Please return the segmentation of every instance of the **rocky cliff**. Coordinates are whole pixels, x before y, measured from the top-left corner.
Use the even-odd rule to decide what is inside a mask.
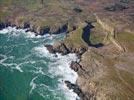
[[[64,41],[54,44],[54,46],[46,45],[46,46],[51,53],[59,52],[64,55],[72,52],[77,54],[80,59],[80,62],[72,62],[70,67],[78,73],[79,77],[75,85],[67,81],[66,82],[69,88],[73,88],[76,93],[81,97],[81,100],[132,100],[134,97],[134,67],[133,69],[134,63],[133,64],[134,56],[134,21],[134,13],[133,15],[134,7],[134,0],[40,0],[42,1],[34,0],[2,0],[0,3],[0,29],[4,28],[8,26],[15,26],[23,28],[28,28],[36,33],[42,35],[48,33],[52,34],[56,34],[64,32],[68,33]]]

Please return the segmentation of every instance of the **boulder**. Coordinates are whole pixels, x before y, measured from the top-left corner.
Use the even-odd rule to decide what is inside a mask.
[[[64,43],[58,43],[58,44],[54,46],[54,50],[57,52],[63,54],[61,55],[65,55],[71,52],[69,50]]]
[[[72,69],[76,72],[80,69],[78,68],[81,68],[81,65],[79,63],[72,61],[70,67]]]
[[[87,48],[81,47],[79,50],[79,55],[81,55],[87,51]]]
[[[75,92],[81,99],[85,97],[84,94],[77,84],[74,84],[68,81],[65,81],[65,83],[69,89],[72,89],[74,93]],[[85,98],[85,100],[86,100],[86,99]]]
[[[39,35],[44,35],[50,33],[50,27],[49,26],[45,26],[41,28],[40,27],[40,31]]]
[[[25,22],[23,28],[25,29],[30,28],[30,23],[29,22]]]
[[[45,45],[45,46],[50,53],[55,53],[55,51],[52,45]]]

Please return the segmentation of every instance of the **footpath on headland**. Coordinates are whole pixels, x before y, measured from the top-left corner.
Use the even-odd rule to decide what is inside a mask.
[[[63,41],[56,43],[52,46],[49,46],[50,52],[59,52],[65,55],[69,53],[76,53],[81,60],[78,62],[72,62],[71,67],[73,69],[78,73],[78,78],[76,83],[76,90],[81,91],[77,94],[79,94],[82,100],[116,99],[126,100],[134,98],[133,88],[134,80],[133,65],[134,49],[133,44],[134,46],[134,22],[133,13],[134,7],[133,9],[134,1],[132,0],[55,0],[57,1],[49,0],[41,0],[44,2],[39,2],[39,0],[23,1],[9,0],[0,1],[0,9],[1,7],[0,14],[0,29],[4,28],[8,26],[15,26],[18,28],[27,28],[31,31],[35,32],[37,36],[38,35],[43,35],[48,33],[51,34],[56,34],[66,32],[67,36]],[[69,82],[65,82],[70,86],[70,84],[74,87],[75,85]],[[84,22],[85,26],[81,25]]]

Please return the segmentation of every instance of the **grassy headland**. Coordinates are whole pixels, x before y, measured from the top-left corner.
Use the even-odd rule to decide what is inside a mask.
[[[40,30],[46,27],[50,27],[50,32],[53,33],[64,25],[68,25],[68,29],[69,33],[64,41],[63,41],[66,46],[70,48],[77,49],[84,47],[89,48],[81,57],[80,63],[82,67],[78,72],[79,76],[77,83],[82,90],[83,93],[88,97],[96,100],[131,100],[134,96],[134,67],[133,69],[134,63],[133,64],[134,56],[134,46],[133,48],[134,42],[134,20],[133,16],[134,7],[133,9],[134,1],[132,0],[73,0],[0,0],[0,23],[5,22],[3,23],[9,22],[18,26],[19,27],[24,27],[24,23],[29,23],[31,29],[33,29],[38,33],[40,33]],[[89,22],[95,27],[90,30],[90,37],[87,37],[92,44],[97,44],[102,42],[103,46],[98,48],[90,46],[83,40],[82,36],[83,32],[83,28],[85,27],[85,21]],[[121,51],[120,48],[124,48],[124,51]],[[74,26],[76,28],[73,30]]]

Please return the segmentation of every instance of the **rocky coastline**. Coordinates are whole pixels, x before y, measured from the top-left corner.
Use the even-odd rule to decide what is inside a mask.
[[[56,54],[54,53],[59,53],[63,55],[66,55],[70,53],[75,53],[79,59],[81,58],[82,54],[86,52],[87,50],[87,48],[82,48],[84,47],[78,48],[68,48],[64,42],[60,41],[61,42],[58,42],[53,45],[44,45],[50,53]],[[14,24],[12,24],[8,22],[6,23],[0,23],[0,30],[1,30],[8,27],[16,27],[18,29],[28,29],[25,31],[29,31],[34,32],[34,33],[36,36],[39,35],[44,36],[42,35],[49,34],[59,34],[63,33],[63,32],[67,34],[69,32],[65,29],[67,29],[67,26],[63,25],[63,29],[59,28],[59,29],[58,33],[57,31],[52,33],[46,32],[43,31],[43,32],[41,32],[42,30],[41,29],[39,33],[36,32],[38,31],[33,31],[36,29],[31,29],[30,26],[30,24],[26,23],[25,22],[23,26],[18,26]],[[84,94],[81,89],[77,84],[78,83],[74,84],[72,83],[67,80],[64,81],[68,88],[73,90],[73,92],[75,92],[81,99],[82,100],[89,100],[90,98],[89,96]],[[78,63],[80,62],[71,62],[70,68],[76,72],[78,73],[78,71],[83,70],[82,67],[83,66]],[[42,29],[45,30],[47,29]],[[59,30],[61,29],[62,31]]]
[[[50,53],[62,53],[60,54],[65,55],[71,53],[75,53],[79,59],[80,60],[82,55],[87,51],[87,48],[74,48],[76,49],[68,48],[63,42],[59,42],[54,45],[45,45],[45,46],[48,50]],[[93,100],[95,99],[94,94],[87,94],[82,91],[80,85],[79,87],[78,83],[74,84],[70,82],[67,80],[64,81],[68,88],[73,90],[73,92],[74,92],[79,96],[81,100],[89,100],[93,99]],[[78,73],[78,77],[82,74],[84,74],[85,70],[83,68],[81,64],[80,66],[80,62],[75,61],[77,62],[72,61],[70,65],[70,68],[76,72]]]
[[[102,81],[98,80],[98,79],[104,75],[102,74],[106,74],[107,73],[103,71],[109,69],[106,67],[110,65],[108,64],[107,66],[108,59],[110,60],[117,59],[121,54],[123,57],[122,52],[115,44],[109,44],[111,45],[103,44],[106,46],[97,48],[94,46],[88,45],[84,43],[81,44],[77,46],[78,43],[74,44],[72,43],[75,43],[71,39],[71,44],[69,39],[73,37],[75,37],[71,35],[76,35],[77,36],[78,34],[77,31],[84,30],[87,24],[87,23],[82,24],[82,25],[70,31],[66,29],[68,28],[66,27],[65,29],[67,30],[61,32],[60,31],[52,33],[48,32],[38,33],[35,31],[33,31],[37,37],[37,35],[54,34],[58,34],[63,33],[63,32],[67,34],[67,37],[62,41],[60,41],[56,43],[53,45],[44,45],[48,50],[51,53],[59,53],[63,55],[66,55],[70,53],[75,53],[79,59],[79,62],[71,62],[70,67],[73,70],[78,73],[78,78],[76,84],[74,84],[70,82],[67,80],[65,80],[65,83],[69,89],[71,89],[79,96],[81,100],[92,100],[101,99],[99,98],[105,99],[105,98],[109,99],[109,96],[102,95],[106,93],[101,92],[100,87],[98,81]],[[29,24],[24,24],[23,28],[14,24],[6,23],[1,23],[0,25],[0,29],[2,29],[10,26],[11,27],[15,27],[19,29],[20,28],[27,29],[27,31],[32,31]],[[110,37],[108,38],[112,38],[111,37],[114,39],[113,37],[109,35]],[[128,55],[128,53],[124,53],[127,55]],[[94,77],[98,77],[96,78],[94,80]],[[82,37],[82,35],[79,36]],[[109,74],[111,72],[110,70]],[[65,27],[64,24],[63,26]],[[60,29],[59,27],[58,29]],[[77,34],[75,34],[76,32]],[[115,52],[114,50],[115,48]],[[83,43],[83,40],[82,41]],[[103,80],[102,82],[103,83]]]
[[[48,26],[45,26],[41,28],[34,27],[34,25],[33,25],[28,22],[22,23],[24,24],[19,24],[19,25],[9,22],[0,22],[0,30],[1,30],[8,27],[16,27],[18,29],[27,29],[27,31],[29,31],[34,32],[36,36],[38,35],[42,35],[40,36],[47,34],[55,34],[66,33],[70,33],[68,32],[72,30],[68,30],[68,24],[65,24],[60,27],[58,27],[52,28]]]
[[[42,0],[45,2],[41,3],[37,0],[32,3],[31,4],[32,0],[28,4],[28,2],[21,1],[18,3],[14,0],[10,0],[11,2],[7,4],[8,0],[4,0],[0,5],[1,10],[0,21],[0,30],[9,26],[19,28],[26,29],[35,33],[35,35],[54,34],[66,33],[67,35],[65,39],[53,45],[44,45],[50,53],[61,53],[62,55],[66,55],[70,53],[75,53],[79,59],[79,62],[73,62],[69,65],[71,69],[78,73],[78,78],[76,84],[72,84],[67,79],[65,82],[70,89],[77,93],[81,100],[131,100],[134,96],[134,90],[133,86],[134,82],[134,69],[133,65],[134,57],[134,22],[134,13],[133,15],[134,7],[134,0],[54,0]]]

